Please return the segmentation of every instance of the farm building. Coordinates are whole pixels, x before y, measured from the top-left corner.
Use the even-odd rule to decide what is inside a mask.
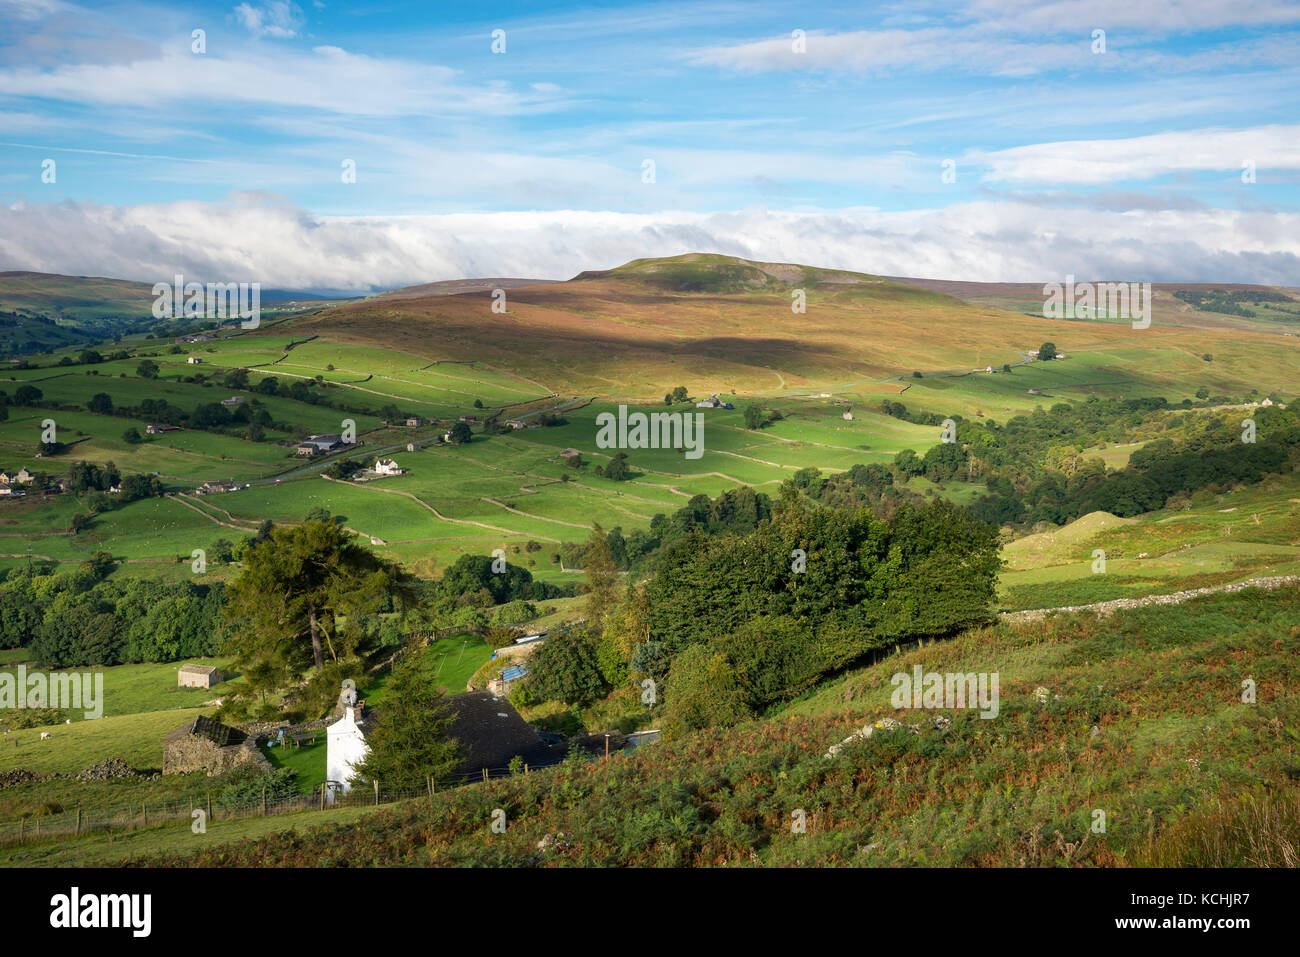
[[[221,400],[221,405],[228,407],[233,407],[241,405],[245,402],[245,398],[242,396],[233,396],[229,398]]]
[[[463,757],[457,773],[466,776],[507,767],[513,758],[518,757],[531,767],[543,767],[557,763],[563,756],[563,749],[547,745],[506,699],[497,697],[487,692],[467,692],[447,697],[445,701],[453,716],[448,733],[462,745]],[[370,750],[365,737],[382,719],[382,711],[345,706],[343,717],[327,727],[327,781],[331,801],[335,793],[347,794],[353,786],[354,769]]]
[[[734,405],[721,399],[716,393],[709,398],[696,403],[696,408],[710,408],[733,409]]]
[[[178,671],[178,687],[210,688],[221,682],[222,678],[221,672],[216,667],[188,664],[182,666]]]
[[[201,364],[203,360],[199,357],[191,356],[187,358],[187,364]]]
[[[204,716],[200,716],[168,734],[164,741],[163,775],[204,771],[211,777],[238,766],[251,765],[263,771],[272,771],[271,765],[256,745],[256,741],[243,732]]]
[[[405,420],[405,425],[408,427],[418,427],[423,423],[419,417],[410,417]]]
[[[232,481],[219,481],[215,482],[206,482],[195,490],[197,494],[205,495],[208,494],[217,494],[235,491],[249,486]]]
[[[148,423],[146,426],[146,434],[154,435],[179,430],[178,426],[162,423]]]
[[[334,434],[312,434],[302,444],[314,445],[318,451],[325,452],[331,451],[343,445],[341,436]]]
[[[393,459],[377,459],[375,463],[373,471],[377,474],[383,476],[397,476],[404,475],[405,471]]]

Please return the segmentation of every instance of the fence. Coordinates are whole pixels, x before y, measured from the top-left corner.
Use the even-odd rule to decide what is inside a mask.
[[[146,802],[84,812],[80,808],[0,823],[0,845],[9,845],[51,837],[76,836],[118,830],[128,831],[178,822],[192,822],[195,810],[203,810],[207,827],[220,821],[309,810],[323,810],[388,804],[423,797],[431,797],[437,792],[509,776],[516,772],[509,768],[493,768],[471,773],[439,782],[430,782],[423,788],[400,790],[361,784],[345,795],[334,793],[332,800],[327,796],[328,783],[306,791],[271,798],[264,788],[262,798],[234,807],[223,804],[220,791],[178,801],[153,803]]]

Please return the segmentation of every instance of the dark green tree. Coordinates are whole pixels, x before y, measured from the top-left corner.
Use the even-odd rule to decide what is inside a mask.
[[[428,777],[440,782],[451,776],[462,759],[462,749],[449,733],[453,717],[426,658],[414,653],[395,666],[386,684],[382,713],[367,734],[368,753],[356,770],[360,777],[394,789],[424,788]]]
[[[356,625],[364,616],[376,613],[394,598],[405,601],[410,595],[410,582],[391,564],[356,542],[352,534],[333,522],[308,521],[294,528],[274,528],[269,539],[242,551],[243,571],[229,586],[226,616],[234,627],[233,648],[240,668],[260,659],[274,662],[296,678],[313,665],[320,670],[328,659],[334,662],[346,661],[368,650],[361,644],[364,634]]]

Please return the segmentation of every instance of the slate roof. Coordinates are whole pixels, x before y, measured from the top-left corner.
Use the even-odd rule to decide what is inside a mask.
[[[531,767],[541,767],[556,763],[563,757],[563,749],[548,746],[505,698],[498,698],[487,692],[464,692],[445,699],[455,714],[449,733],[459,741],[466,755],[458,771],[466,774],[479,773],[482,768],[495,769],[507,767],[513,757],[518,756]]]
[[[557,764],[564,756],[566,748],[548,745],[505,698],[497,698],[488,692],[466,692],[448,696],[443,700],[454,715],[448,733],[459,742],[465,756],[456,771],[456,775],[473,777],[481,774],[483,767],[492,770],[506,768],[517,755],[532,769]],[[382,718],[382,709],[365,709],[361,731],[367,734]]]

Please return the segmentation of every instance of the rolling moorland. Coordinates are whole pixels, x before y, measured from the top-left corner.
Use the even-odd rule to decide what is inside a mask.
[[[1300,574],[1300,497],[1291,406],[1300,369],[1292,290],[1158,286],[1149,329],[1114,320],[1043,320],[1041,288],[944,284],[699,255],[637,262],[555,283],[500,279],[435,285],[267,312],[257,330],[125,319],[120,334],[78,337],[20,353],[0,377],[8,402],[0,430],[0,468],[63,477],[78,461],[159,480],[151,492],[115,498],[96,487],[0,500],[0,570],[77,568],[108,553],[111,579],[215,583],[238,575],[237,545],[269,521],[290,526],[323,509],[377,554],[435,580],[462,558],[501,550],[538,581],[577,592],[585,583],[582,546],[597,525],[627,545],[618,567],[630,582],[650,576],[663,530],[683,508],[744,485],[775,499],[788,481],[810,502],[894,511],[901,502],[950,500],[1001,527],[996,608],[1010,613]],[[1202,836],[1294,802],[1297,700],[1289,682],[1300,625],[1292,587],[1202,597],[1175,616],[1157,609],[988,624],[829,675],[726,729],[697,732],[638,755],[475,787],[388,811],[357,812],[340,831],[326,812],[285,816],[299,837],[205,851],[198,862],[369,860],[418,863],[1125,864],[1202,862]],[[58,752],[24,728],[0,753],[0,768],[72,774],[110,753],[141,769],[161,764],[161,737],[216,694],[174,689],[174,663],[112,665],[105,719],[68,725]],[[957,715],[951,725],[874,735],[831,761],[822,754],[855,728],[890,717],[888,676],[920,663],[930,670],[1002,671],[1004,721]],[[643,411],[698,411],[671,391],[681,386],[690,401],[716,394],[736,408],[705,408],[704,457],[688,460],[677,450],[629,450],[624,471],[596,443],[596,416],[624,404]],[[34,781],[0,789],[0,822],[72,807],[197,799],[211,783],[180,778],[96,782]],[[159,826],[78,851],[30,844],[4,850],[5,863],[101,861],[172,852],[186,830]],[[656,726],[658,718],[616,692],[603,703],[526,705],[529,720],[565,732]],[[0,276],[0,309],[28,315],[61,299],[109,303],[101,282]],[[1260,429],[1250,469],[1163,483],[1158,500],[1123,485],[1184,471],[1184,458],[1245,460],[1231,443],[1247,417]],[[451,688],[481,668],[491,651],[467,633],[430,647]],[[342,432],[351,419],[362,445],[303,460],[291,446],[309,434]],[[582,597],[543,599],[535,627],[583,616]],[[406,474],[353,482],[346,462],[393,458]],[[493,845],[471,823],[502,805],[518,825]],[[323,753],[289,755],[307,786],[324,779]],[[224,841],[262,836],[269,821],[228,822]],[[943,458],[942,419],[955,420],[960,461]],[[136,283],[93,316],[102,324],[143,288]],[[1087,828],[1097,807],[1115,822],[1103,839]],[[1259,682],[1259,707],[1237,700],[1244,677]],[[809,813],[808,833],[790,834],[793,809]],[[244,398],[235,413],[204,411],[235,395]],[[150,436],[147,423],[175,419],[182,428]],[[42,446],[42,422],[55,421],[58,442]],[[198,494],[204,482],[232,482],[235,490]],[[194,548],[210,556],[201,576],[190,565]],[[493,312],[493,288],[505,289],[506,312]],[[806,312],[790,311],[794,291],[806,294]],[[463,421],[469,441],[442,438]],[[3,667],[32,659],[16,647]],[[1064,357],[1038,359],[1043,342]]]

